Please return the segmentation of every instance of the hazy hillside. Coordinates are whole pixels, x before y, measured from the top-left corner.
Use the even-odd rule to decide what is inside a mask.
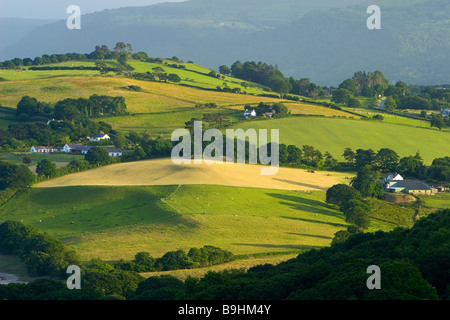
[[[68,30],[63,21],[41,27],[32,32],[15,45],[10,46],[0,52],[0,59],[19,57],[32,57],[46,53],[90,52],[96,44],[106,44],[112,47],[118,41],[132,43],[135,51],[146,51],[152,56],[169,57],[176,56],[185,60],[191,60],[214,69],[223,64],[231,65],[236,60],[261,60],[278,66],[286,76],[307,77],[323,85],[335,85],[359,70],[373,71],[379,69],[392,81],[400,79],[409,83],[425,84],[440,84],[450,82],[448,74],[450,39],[450,4],[447,0],[397,1],[388,0],[379,2],[382,12],[382,30],[368,30],[366,26],[368,1],[298,0],[267,1],[247,0],[243,1],[231,0],[193,0],[181,3],[167,3],[145,7],[108,10],[82,16],[82,30]]]
[[[16,18],[0,18],[0,51],[16,43],[35,29],[36,27],[48,24],[54,22],[54,20],[27,19]]]

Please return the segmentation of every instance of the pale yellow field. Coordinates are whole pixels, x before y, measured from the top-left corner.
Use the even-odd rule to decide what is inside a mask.
[[[36,187],[57,187],[91,185],[116,186],[174,185],[193,184],[219,185],[230,186],[265,188],[287,190],[325,190],[336,184],[350,182],[344,177],[351,177],[351,175],[344,173],[318,171],[310,173],[303,169],[279,168],[278,173],[274,175],[261,175],[261,168],[267,168],[267,166],[240,164],[206,164],[176,165],[172,163],[171,159],[159,159],[117,164],[66,176],[37,184]]]
[[[60,77],[41,79],[15,80],[3,82],[0,86],[0,97],[4,106],[15,108],[22,97],[24,93],[41,101],[54,103],[65,98],[77,98],[82,97],[87,98],[91,95],[98,94],[112,96],[123,96],[126,101],[128,112],[135,113],[165,112],[187,107],[192,108],[197,103],[205,103],[214,102],[219,106],[265,102],[275,102],[281,100],[271,98],[202,90],[166,83],[142,81],[126,78],[95,76],[73,76],[69,77]],[[131,85],[139,86],[145,91],[137,92],[122,89]]]

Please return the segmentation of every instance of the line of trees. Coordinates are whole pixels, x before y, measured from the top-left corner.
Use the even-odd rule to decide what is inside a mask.
[[[51,114],[54,119],[63,120],[74,120],[102,115],[121,115],[126,114],[126,107],[125,98],[121,96],[115,97],[94,94],[87,98],[77,98],[79,99],[68,98],[57,102],[53,105],[39,101],[35,97],[25,96],[17,103],[16,115],[38,116]]]
[[[309,97],[315,98],[318,96],[322,96],[325,94],[323,88],[311,82],[309,78],[304,78],[297,80],[292,77],[286,78],[276,66],[268,65],[267,63],[250,61],[242,62],[238,60],[232,64],[230,68],[225,65],[219,66],[219,72],[225,75],[229,74],[236,78],[261,84],[273,91],[278,93],[287,94],[289,93]]]
[[[81,261],[79,257],[75,251],[67,247],[59,240],[48,234],[39,232],[34,228],[15,221],[5,221],[0,226],[0,253],[10,255],[18,255],[26,265],[29,273],[33,275],[40,276],[48,275],[55,276],[63,276],[68,266],[75,264],[79,265]]]
[[[383,172],[399,172],[403,175],[410,178],[436,180],[434,181],[448,182],[450,179],[450,157],[446,156],[441,158],[434,159],[431,165],[427,169],[419,152],[414,155],[406,156],[401,158],[394,150],[387,148],[382,148],[376,152],[371,149],[357,149],[355,153],[351,148],[347,147],[344,151],[343,156],[349,165],[359,170],[369,165],[374,171]]]
[[[138,252],[133,260],[128,262],[120,260],[113,266],[117,269],[140,272],[168,271],[170,270],[189,269],[221,264],[231,261],[234,257],[232,253],[217,247],[207,245],[201,248],[191,248],[187,253],[183,250],[169,251],[159,258],[154,258],[147,252]]]

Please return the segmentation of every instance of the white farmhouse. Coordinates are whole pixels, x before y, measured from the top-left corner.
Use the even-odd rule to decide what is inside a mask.
[[[257,115],[255,110],[254,109],[251,111],[247,109],[246,109],[244,113],[244,117],[248,118],[249,116],[254,117],[258,116]]]
[[[114,149],[109,148],[105,148],[107,152],[108,152],[111,157],[115,157],[122,156],[122,152],[121,149],[112,148]]]
[[[89,137],[89,141],[94,142],[96,142],[102,140],[109,140],[110,138],[107,134],[101,133],[94,133]]]

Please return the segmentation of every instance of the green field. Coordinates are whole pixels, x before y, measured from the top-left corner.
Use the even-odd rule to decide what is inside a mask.
[[[347,226],[342,213],[324,202],[325,191],[314,191],[310,192],[200,185],[182,186],[118,187],[89,187],[33,188],[21,192],[0,208],[0,221],[11,219],[21,221],[56,236],[78,251],[86,261],[96,256],[106,260],[131,259],[138,251],[149,251],[155,258],[171,250],[214,245],[238,254],[273,253],[290,253],[329,245],[335,232]],[[393,229],[394,225],[387,221],[381,221],[377,217],[369,231]]]
[[[136,73],[154,72],[153,68],[160,67],[168,74],[172,73],[178,74],[181,79],[180,84],[205,89],[214,89],[218,86],[222,87],[226,84],[230,89],[237,88],[250,94],[259,94],[268,93],[262,85],[242,80],[228,76],[224,76],[224,78],[216,78],[207,75],[212,70],[202,66],[190,63],[180,63],[168,60],[163,60],[164,64],[158,63],[151,63],[133,60],[129,60],[128,64],[134,68]],[[71,76],[87,76],[100,75],[100,71],[90,70],[29,70],[29,67],[24,67],[20,69],[10,70],[0,70],[0,77],[7,80],[24,80]],[[40,67],[95,67],[95,60],[88,60],[86,61],[71,61],[39,66]],[[109,67],[117,67],[121,64],[114,60],[102,60]],[[176,68],[169,66],[170,64],[184,65],[185,69]],[[241,85],[245,82],[245,86]]]
[[[261,121],[243,122],[236,126],[245,130],[251,128],[256,129],[280,129],[280,143],[299,145],[311,145],[323,152],[328,151],[338,159],[343,160],[342,155],[344,148],[350,147],[354,150],[361,148],[366,149],[372,148],[375,152],[381,148],[390,148],[396,151],[400,157],[412,155],[419,151],[426,164],[430,165],[433,159],[449,155],[450,149],[450,133],[426,129],[365,120],[322,118],[294,117],[290,118]]]
[[[421,197],[424,201],[424,206],[430,208],[450,209],[450,192],[444,192],[446,193],[442,193],[433,195],[422,195]]]

